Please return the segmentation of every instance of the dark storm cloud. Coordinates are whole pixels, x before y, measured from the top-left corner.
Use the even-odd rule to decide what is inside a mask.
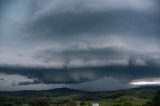
[[[124,34],[128,34],[132,36],[151,36],[159,34],[159,24],[157,23],[159,19],[159,12],[153,10],[157,10],[156,0],[151,1],[147,0],[148,1],[141,0],[131,1],[123,0],[119,1],[103,0],[98,1],[94,0],[84,1],[80,1],[76,0],[76,1],[71,0],[67,1],[67,2],[63,0],[59,1],[53,1],[47,0],[47,2],[41,1],[35,1],[21,2],[21,5],[26,5],[29,7],[17,7],[24,10],[24,16],[27,15],[28,17],[27,19],[23,19],[23,22],[19,23],[22,31],[19,31],[20,34],[30,40],[33,39],[40,40],[53,38],[50,40],[56,39],[60,40],[69,39],[69,41],[73,37],[78,38],[85,37],[86,39],[90,37],[96,37],[97,35],[102,37],[107,36],[111,36],[108,34],[116,34],[119,36]],[[17,5],[19,1],[17,0],[13,5]]]
[[[0,80],[4,80],[2,77]]]
[[[1,67],[1,71],[0,72],[3,73],[10,75],[14,75],[16,74],[28,77],[29,78],[34,79],[33,83],[44,83],[48,84],[57,83],[63,83],[67,84],[78,83],[95,80],[105,77],[110,77],[119,79],[122,81],[126,81],[126,83],[134,79],[150,77],[158,77],[159,75],[159,67],[139,66],[116,66],[118,67],[112,66],[108,66],[110,67],[99,67],[89,68],[91,67],[86,68],[82,68],[64,69],[47,69],[37,68],[33,69],[27,68],[16,68],[18,67],[12,68],[14,67],[7,68]],[[29,84],[28,82],[27,84]]]
[[[70,47],[70,49],[68,49],[60,51],[54,51],[54,49],[52,48],[47,49],[39,51],[39,53],[35,55],[35,58],[40,60],[49,64],[54,62],[56,60],[62,61],[62,63],[60,63],[61,68],[65,68],[65,67],[69,68],[76,67],[95,67],[100,66],[98,67],[105,66],[127,66],[131,65],[138,66],[152,66],[159,67],[160,62],[158,58],[153,55],[155,55],[160,56],[158,55],[153,53],[149,53],[142,51],[138,51],[126,48],[115,46],[102,47],[90,46],[88,45],[84,47],[79,46],[75,45],[77,46]]]
[[[131,87],[133,86],[129,85],[130,82],[135,80],[136,79],[154,78],[158,78],[160,75],[159,71],[160,69],[159,67],[139,66],[120,66],[114,67],[116,66],[111,66],[109,67],[99,67],[89,68],[91,67],[86,68],[82,68],[64,69],[46,69],[38,68],[40,69],[31,68],[33,69],[25,68],[11,67],[9,68],[1,67],[0,76],[2,73],[9,76],[18,75],[16,76],[23,76],[22,79],[24,80],[21,80],[21,77],[18,79],[21,81],[15,81],[14,83],[19,85],[19,86],[45,84],[49,84],[47,85],[54,84],[64,84],[68,87],[86,90],[91,90],[95,91],[100,90],[110,90],[123,89],[127,87]],[[102,88],[97,88],[99,87],[93,89],[93,84],[96,85],[101,83],[99,82],[110,84],[110,87],[105,86]],[[116,84],[119,83],[116,88],[115,89],[115,84]],[[89,84],[90,86],[89,85],[86,89],[86,84]],[[31,89],[35,89],[33,88],[31,87]]]
[[[3,10],[6,6],[7,4],[8,6],[8,2],[9,3],[13,0],[1,0],[0,3],[0,10],[1,8],[0,12],[4,11]]]
[[[18,85],[27,85],[38,84],[43,83],[38,80],[34,80],[30,82],[19,82]]]
[[[160,20],[159,22],[160,14],[159,8],[160,2],[157,0],[83,0],[30,0],[26,1],[18,0],[1,0],[0,3],[0,81],[1,86],[0,90],[5,90],[7,87],[9,91],[14,86],[14,90],[27,89],[37,89],[36,85],[42,89],[50,89],[55,87],[67,87],[90,90],[112,90],[116,87],[118,89],[129,88],[131,87],[130,82],[138,79],[158,78],[159,76],[160,54],[159,42]],[[97,84],[101,84],[100,87],[91,86]],[[101,87],[102,84],[107,82],[106,86]],[[89,87],[85,88],[87,84]]]
[[[32,32],[31,35],[40,35],[37,37],[48,38],[57,38],[57,37],[62,39],[75,36],[81,35],[82,38],[83,34],[86,38],[91,36],[93,37],[102,35],[107,34],[107,35],[112,34],[119,34],[123,35],[124,34],[128,34],[135,35],[152,37],[157,35],[159,32],[159,13],[155,13],[139,12],[132,10],[113,10],[111,11],[104,11],[98,12],[100,11],[94,12],[86,11],[76,14],[73,12],[68,12],[56,13],[52,12],[43,16],[39,17],[34,21],[33,22],[32,20],[30,25],[28,25],[27,31]],[[84,35],[89,34],[88,37]]]

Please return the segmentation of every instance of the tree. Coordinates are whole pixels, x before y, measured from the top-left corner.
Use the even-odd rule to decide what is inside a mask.
[[[29,106],[49,106],[49,104],[47,100],[39,99],[38,100],[34,100],[30,101]]]
[[[70,100],[67,102],[67,106],[77,106],[77,104],[74,100]]]
[[[81,101],[80,104],[80,106],[86,106],[86,103],[83,101]]]
[[[142,106],[160,106],[160,90],[159,92],[157,92],[156,96],[151,100],[153,101],[149,101],[145,104]]]
[[[153,106],[160,106],[160,91],[158,92],[157,93],[153,100],[152,101]]]

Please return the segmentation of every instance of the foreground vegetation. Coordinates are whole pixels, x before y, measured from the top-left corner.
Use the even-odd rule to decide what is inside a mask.
[[[92,106],[90,105],[94,102],[99,103],[100,106],[160,106],[160,92],[158,92],[160,89],[159,87],[150,87],[148,88],[142,88],[127,90],[118,91],[108,92],[88,92],[76,90],[69,89],[65,88],[52,90],[48,91],[28,91],[10,92],[0,92],[0,106]]]

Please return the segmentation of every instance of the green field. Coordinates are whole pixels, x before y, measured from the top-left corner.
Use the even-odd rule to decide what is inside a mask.
[[[154,98],[156,94],[160,89],[159,87],[145,87],[147,88],[142,88],[125,90],[105,92],[89,92],[76,90],[64,88],[52,90],[44,91],[29,91],[9,92],[0,92],[0,106],[92,106],[90,105],[94,102],[99,103],[100,106],[145,106],[151,106],[149,105],[143,105],[145,104],[149,101],[150,101]]]

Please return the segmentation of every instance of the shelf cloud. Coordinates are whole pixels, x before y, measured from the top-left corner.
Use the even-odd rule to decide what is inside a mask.
[[[97,91],[100,90],[113,90],[115,84],[117,89],[121,89],[134,87],[138,84],[143,85],[144,82],[149,85],[148,79],[153,78],[159,78],[160,62],[160,39],[159,35],[160,31],[160,20],[159,22],[160,14],[160,2],[157,0],[81,0],[29,0],[25,1],[19,0],[1,0],[0,3],[0,78],[0,84],[4,85],[0,89],[4,91],[6,87],[10,86],[10,90],[37,89],[36,84],[41,89],[50,89],[60,87],[68,87],[72,88]],[[104,82],[111,86],[103,86],[102,88],[96,87],[92,87],[92,85],[97,84],[103,85]],[[113,82],[113,85],[110,85],[109,82]],[[85,88],[86,85],[90,85],[86,89]],[[145,80],[139,80],[137,79],[147,79]],[[138,80],[140,82],[133,82]]]

